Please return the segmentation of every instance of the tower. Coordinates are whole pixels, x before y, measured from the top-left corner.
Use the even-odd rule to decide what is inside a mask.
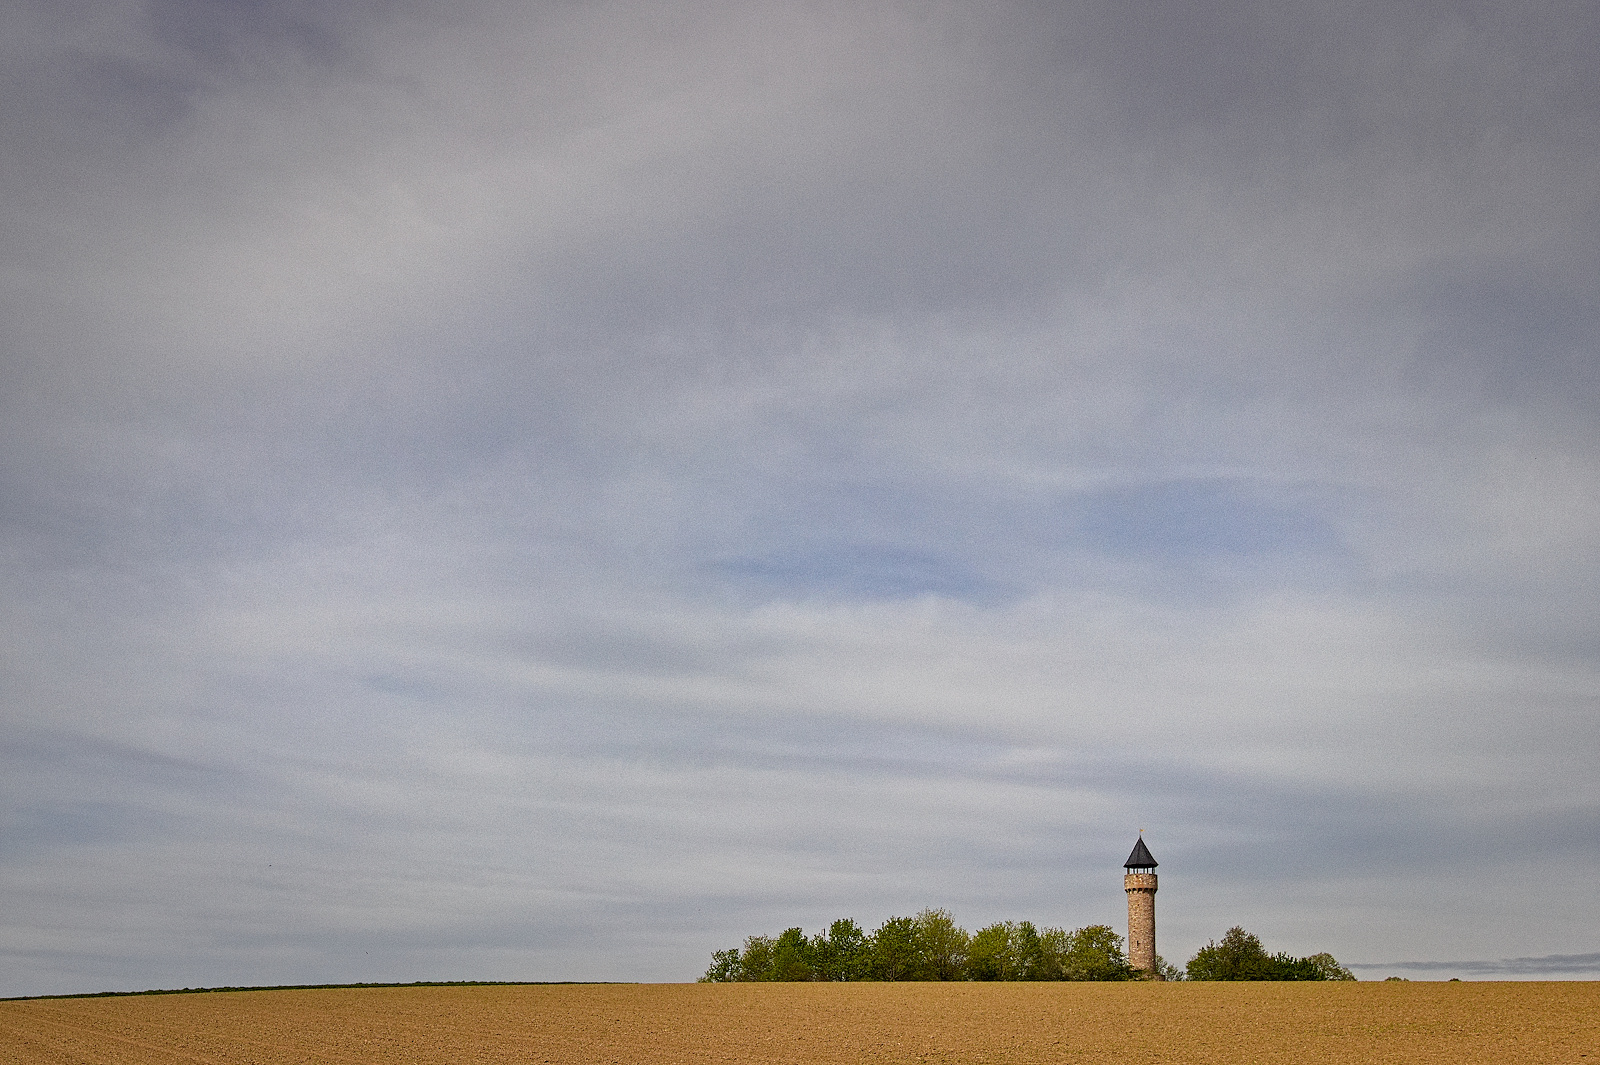
[[[1153,976],[1158,976],[1155,945],[1155,914],[1154,899],[1157,889],[1156,861],[1146,846],[1141,835],[1125,864],[1124,884],[1128,899],[1128,959],[1133,968]]]

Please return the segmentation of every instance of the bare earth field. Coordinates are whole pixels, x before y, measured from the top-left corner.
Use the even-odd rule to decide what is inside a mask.
[[[8,1063],[251,1063],[472,1063],[873,1062],[1274,1063],[1600,1063],[1600,982],[1503,983],[1179,984],[916,984],[598,985],[297,990],[0,1002],[0,1061]]]

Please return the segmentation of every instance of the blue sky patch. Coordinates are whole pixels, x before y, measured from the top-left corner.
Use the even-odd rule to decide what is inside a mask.
[[[1178,562],[1212,558],[1233,559],[1329,552],[1339,546],[1335,530],[1310,507],[1268,497],[1264,491],[1232,480],[1187,481],[1180,480],[1102,490],[1079,499],[1071,519],[1076,536],[1088,546],[1112,555]]]
[[[956,560],[930,552],[877,545],[838,544],[807,546],[718,563],[715,568],[721,575],[783,593],[805,597],[831,597],[877,599],[906,599],[929,595],[958,599],[980,599],[995,596],[999,587]]]

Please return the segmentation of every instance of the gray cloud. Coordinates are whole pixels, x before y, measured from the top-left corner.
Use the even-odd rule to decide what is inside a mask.
[[[264,4],[22,5],[5,14],[0,234],[0,714],[4,714],[4,993],[152,986],[447,977],[685,979],[746,933],[947,904],[966,925],[1015,916],[1068,925],[1119,920],[1118,862],[1140,826],[1163,862],[1162,953],[1176,960],[1240,922],[1278,949],[1366,957],[1532,956],[1597,935],[1580,887],[1595,871],[1596,550],[1600,550],[1596,345],[1594,12],[1547,4],[1512,21],[1470,4],[1290,12],[1255,5],[680,5],[666,12],[617,1],[594,5]],[[1533,863],[1565,877],[1531,892]]]

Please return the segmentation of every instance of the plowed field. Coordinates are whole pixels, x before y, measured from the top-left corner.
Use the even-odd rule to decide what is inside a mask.
[[[1307,1063],[1600,1063],[1600,983],[1466,983],[1225,984],[912,984],[608,985],[300,990],[0,1002],[0,1060],[10,1063],[251,1063],[537,1063],[806,1062]]]

